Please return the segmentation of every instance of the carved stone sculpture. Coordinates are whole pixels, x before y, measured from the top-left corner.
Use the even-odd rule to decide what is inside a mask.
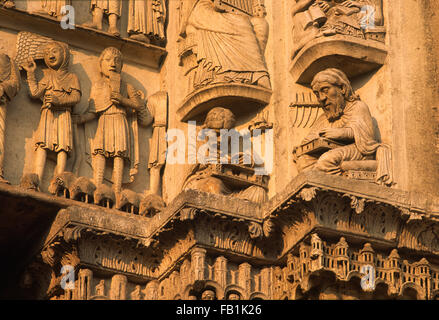
[[[198,163],[193,166],[183,185],[183,190],[193,189],[210,193],[226,195],[232,195],[239,198],[260,203],[267,201],[265,176],[255,174],[254,166],[253,162],[249,164],[244,163],[244,155],[241,151],[237,154],[222,154],[221,144],[224,143],[221,133],[224,129],[232,131],[235,125],[235,115],[228,109],[220,107],[215,107],[209,111],[205,119],[204,128],[209,129],[216,134],[216,141],[209,140],[207,143],[216,143],[216,145],[209,147],[209,155],[207,153],[205,163]],[[262,128],[265,126],[257,120],[254,125]],[[211,150],[216,150],[215,154],[210,153]],[[230,144],[228,149],[232,150]],[[238,161],[234,160],[238,157]]]
[[[147,108],[139,111],[139,123],[144,126],[149,126],[152,122],[153,132],[152,137],[150,140],[150,146],[148,165],[150,172],[150,187],[149,194],[160,195],[161,185],[161,172],[165,164],[166,158],[166,151],[167,147],[166,136],[167,119],[168,113],[167,109],[168,105],[168,97],[167,92],[161,91],[154,94],[148,98]]]
[[[57,165],[55,173],[59,174],[65,171],[68,154],[72,151],[73,145],[71,112],[74,106],[80,101],[81,95],[80,83],[77,76],[73,73],[69,72],[70,53],[67,45],[59,42],[52,42],[46,45],[44,57],[45,64],[48,68],[41,80],[37,81],[35,73],[37,67],[32,57],[27,63],[23,64],[23,68],[27,71],[27,79],[31,98],[42,100],[41,115],[40,122],[36,133],[35,142],[37,148],[36,152],[35,171],[41,181],[43,176],[46,159],[48,151],[57,153]]]
[[[292,10],[293,22],[292,32],[293,42],[291,73],[297,83],[309,85],[314,75],[325,68],[341,68],[350,77],[360,76],[378,68],[384,64],[387,53],[385,42],[386,29],[383,25],[382,0],[335,1],[323,0],[295,0]],[[351,62],[346,63],[346,59]]]
[[[100,79],[92,86],[88,113],[79,117],[78,123],[83,123],[98,118],[98,124],[92,145],[94,181],[97,187],[103,184],[106,159],[114,159],[113,180],[113,189],[116,194],[121,191],[125,161],[130,164],[130,181],[134,181],[134,177],[137,173],[139,161],[137,116],[136,111],[140,110],[143,106],[141,97],[142,93],[134,89],[132,85],[121,79],[121,73],[123,64],[121,52],[117,48],[109,47],[104,50],[99,58],[100,68]]]
[[[16,96],[20,88],[19,73],[16,64],[5,54],[0,54],[0,182],[7,182],[4,178],[3,166],[5,151],[5,137],[6,115],[7,104]]]
[[[340,70],[331,68],[316,74],[312,83],[312,87],[324,111],[323,115],[316,121],[307,137],[303,140],[302,145],[295,149],[299,171],[314,169],[330,174],[340,175],[343,171],[354,170],[377,171],[375,180],[379,183],[392,184],[392,178],[390,161],[391,157],[390,148],[386,145],[379,143],[375,133],[369,108],[355,93],[346,75]]]
[[[1,5],[6,8],[8,9],[15,8],[15,2],[12,0],[2,0],[0,1],[0,5]]]
[[[293,29],[294,55],[305,45],[314,38],[339,34],[365,39],[367,38],[366,22],[375,27],[382,25],[382,10],[380,0],[371,1],[371,0],[348,1],[306,0],[297,0],[292,9],[293,21]],[[373,21],[367,21],[365,14],[368,14],[367,10],[371,10]]]
[[[194,1],[183,1],[182,18],[181,22],[180,35],[187,40],[186,47],[196,46],[197,70],[194,81],[194,89],[211,84],[225,82],[234,82],[258,85],[267,88],[271,88],[269,76],[261,48],[259,43],[264,43],[264,39],[258,39],[248,13],[238,10],[226,12],[224,7],[219,6],[219,2],[207,0],[198,0]],[[262,38],[267,37],[262,31]]]
[[[61,14],[61,10],[63,6],[71,5],[71,0],[41,0],[41,8],[42,10],[40,12],[56,18],[59,19],[62,17]]]
[[[165,40],[165,31],[164,27],[166,19],[166,6],[164,0],[129,0],[128,27],[128,33],[131,39],[132,39],[148,43],[153,42],[151,43],[163,44]]]
[[[117,26],[117,22],[121,15],[122,4],[121,0],[91,0],[90,5],[90,10],[92,13],[92,21],[85,24],[85,26],[96,29],[101,30],[103,29],[103,21],[104,15],[107,15],[109,24],[108,33],[118,37],[120,36],[120,32]]]

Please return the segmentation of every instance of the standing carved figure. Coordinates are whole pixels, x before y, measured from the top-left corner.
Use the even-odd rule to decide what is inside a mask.
[[[139,163],[137,113],[143,106],[142,93],[136,90],[132,85],[121,79],[121,73],[123,65],[122,54],[117,48],[109,47],[104,50],[99,58],[100,70],[100,79],[92,85],[90,96],[90,103],[88,113],[79,117],[78,123],[83,123],[98,118],[98,126],[92,144],[94,181],[97,187],[103,184],[106,163],[106,159],[113,159],[113,189],[115,193],[120,193],[122,185],[125,160],[130,163],[130,181],[134,181],[134,177],[137,172]]]
[[[166,18],[166,8],[164,0],[129,0],[128,27],[128,33],[131,39],[132,39],[148,43],[152,42],[153,43],[162,44],[165,40],[165,31],[164,27]]]
[[[152,137],[150,140],[150,150],[149,154],[148,167],[150,171],[150,194],[160,195],[161,183],[161,173],[166,161],[166,155],[167,145],[166,136],[167,116],[168,96],[166,91],[160,91],[148,97],[147,108],[139,112],[139,116],[140,124],[146,127],[152,124],[153,130]]]
[[[38,128],[36,134],[36,150],[35,173],[39,176],[40,183],[42,179],[48,150],[57,154],[57,166],[54,174],[60,174],[64,172],[66,166],[68,154],[72,151],[73,146],[72,125],[71,113],[74,106],[80,101],[81,95],[80,83],[78,77],[73,73],[68,70],[70,58],[69,48],[66,44],[58,42],[52,42],[46,45],[44,55],[44,60],[48,69],[44,71],[44,77],[38,82],[36,78],[35,73],[37,67],[33,59],[29,58],[28,62],[22,66],[27,72],[27,79],[31,97],[35,99],[41,99],[43,103],[41,110],[41,116]]]
[[[19,73],[17,68],[14,62],[5,54],[0,54],[0,182],[7,182],[4,178],[3,166],[5,150],[5,136],[6,116],[6,112],[7,105],[17,94],[20,88]]]
[[[262,50],[249,14],[239,10],[227,11],[222,7],[222,1],[200,0],[194,1],[182,1],[181,5],[180,30],[180,42],[185,41],[185,47],[192,47],[196,55],[197,69],[193,85],[195,89],[211,84],[220,83],[235,82],[256,85],[271,89],[270,80]]]
[[[122,4],[121,0],[91,0],[90,5],[90,10],[92,14],[92,21],[85,24],[85,26],[101,30],[103,29],[103,21],[104,15],[107,15],[109,24],[108,33],[118,37],[121,35],[117,26],[117,23],[121,15],[121,8]]]
[[[61,16],[61,11],[63,6],[71,5],[71,0],[41,0],[41,5],[42,13],[48,14],[48,15],[56,18],[59,19],[63,16]]]

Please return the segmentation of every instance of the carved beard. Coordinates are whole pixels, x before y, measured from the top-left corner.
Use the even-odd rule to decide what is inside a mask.
[[[324,112],[327,118],[330,122],[333,122],[341,117],[346,104],[346,100],[345,102],[344,97],[341,96],[336,99],[333,99],[337,101],[334,101],[330,103],[332,104],[323,107]]]

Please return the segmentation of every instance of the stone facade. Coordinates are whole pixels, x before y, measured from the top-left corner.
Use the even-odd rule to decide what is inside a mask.
[[[0,269],[0,298],[68,300],[154,300],[435,299],[439,298],[439,117],[438,107],[439,23],[437,1],[360,0],[356,1],[303,0],[128,0],[86,1],[72,0],[0,1],[0,201],[4,204],[0,212],[0,251],[5,262]]]

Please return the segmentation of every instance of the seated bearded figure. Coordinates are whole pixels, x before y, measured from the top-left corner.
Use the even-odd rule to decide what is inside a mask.
[[[346,75],[340,70],[331,68],[317,73],[312,82],[312,87],[325,113],[316,121],[307,137],[303,141],[300,147],[295,149],[299,171],[316,170],[329,174],[340,175],[347,169],[376,171],[376,183],[391,184],[392,177],[390,167],[390,160],[391,156],[389,147],[379,142],[374,129],[372,118],[368,107],[355,93]],[[307,149],[302,146],[310,146],[314,142],[320,142]],[[323,141],[326,146],[326,150],[319,143]],[[319,144],[319,148],[314,147]]]

